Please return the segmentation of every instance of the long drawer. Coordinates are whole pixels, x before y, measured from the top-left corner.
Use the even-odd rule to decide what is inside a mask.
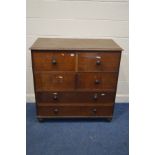
[[[57,103],[87,103],[91,103],[95,104],[97,103],[101,103],[101,104],[114,102],[115,98],[115,92],[76,92],[72,91],[74,92],[36,92],[36,97],[37,103],[41,104],[48,103],[52,103],[50,104]]]
[[[68,106],[62,105],[60,106],[37,106],[37,113],[38,117],[52,117],[50,116],[56,117],[63,116],[68,117],[66,116],[71,117],[76,117],[81,116],[79,117],[88,116],[99,116],[101,117],[112,116],[113,112],[113,106],[106,106],[100,105],[96,106],[98,105],[93,106],[87,105],[88,106],[84,105],[74,106],[72,105]]]
[[[113,90],[115,90],[117,85],[117,81],[118,73],[116,72],[105,72],[99,73],[99,72],[94,74],[93,72],[88,72],[86,73],[82,72],[75,73],[77,72],[49,72],[45,71],[47,72],[36,72],[35,75],[35,80],[36,90],[45,91],[50,91],[67,90],[71,90],[80,89],[85,90],[89,89],[94,90],[103,90],[103,91],[108,89]]]

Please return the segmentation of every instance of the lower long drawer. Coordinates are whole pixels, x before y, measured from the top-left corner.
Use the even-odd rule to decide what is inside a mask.
[[[68,106],[64,105],[59,106],[47,105],[49,106],[38,105],[37,108],[37,116],[40,117],[46,118],[51,117],[90,117],[88,116],[95,117],[97,116],[102,117],[111,117],[113,113],[113,107],[112,105],[108,106],[98,105],[93,106],[91,105],[77,105],[79,106],[71,105]]]
[[[41,104],[44,103],[51,103],[49,104],[58,103],[95,103],[102,103],[102,104],[106,103],[110,103],[115,101],[115,92],[76,92],[72,91],[74,92],[36,92],[36,99],[37,103]]]

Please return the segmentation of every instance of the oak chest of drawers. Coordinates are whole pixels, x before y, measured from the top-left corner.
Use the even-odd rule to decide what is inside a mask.
[[[36,105],[37,117],[40,121],[44,118],[80,118],[78,117],[87,118],[94,118],[98,117],[105,118],[111,120],[113,115],[116,92],[119,70],[122,49],[111,39],[66,39],[38,38],[31,48],[33,73]]]

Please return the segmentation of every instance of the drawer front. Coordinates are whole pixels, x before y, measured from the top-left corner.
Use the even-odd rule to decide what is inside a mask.
[[[117,81],[118,73],[112,72],[108,72],[104,73],[78,73],[77,83],[78,83],[77,85],[78,89],[98,89],[107,90],[105,89],[115,90],[117,85]]]
[[[75,106],[66,106],[62,105],[60,106],[37,106],[37,115],[40,116],[49,117],[47,116],[52,116],[56,117],[61,116],[74,116],[72,117],[77,116],[82,116],[80,117],[85,116],[112,116],[113,110],[113,106],[89,106],[91,105],[87,106],[81,106],[83,105]]]
[[[67,72],[66,73],[58,72],[37,72],[34,74],[35,80],[36,91],[40,90],[43,91],[47,91],[51,90],[55,91],[58,90],[62,90],[75,89],[75,73],[71,73]]]
[[[48,52],[45,51],[41,52],[33,52],[32,54],[33,60],[33,64],[34,70],[39,71],[74,71],[75,69],[75,53],[65,52]]]
[[[89,52],[85,52],[87,53],[79,53],[78,56],[78,70],[81,71],[117,71],[119,70],[119,66],[121,53],[113,52],[104,52],[100,53],[94,52],[96,53],[92,52],[93,53]]]
[[[103,104],[106,103],[113,103],[115,100],[115,93],[113,92],[38,92],[37,91],[36,96],[37,103],[55,103],[94,103],[92,104],[99,103]]]

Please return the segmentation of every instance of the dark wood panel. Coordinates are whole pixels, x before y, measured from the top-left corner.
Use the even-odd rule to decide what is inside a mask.
[[[74,52],[62,52],[64,51],[59,52],[55,52],[47,51],[43,52],[39,51],[41,52],[34,52],[32,53],[34,66],[33,65],[34,69],[34,70],[39,71],[74,71],[75,69],[75,62],[76,56]]]
[[[77,81],[77,85],[78,89],[95,89],[93,90],[98,89],[103,90],[110,89],[115,90],[117,85],[117,81],[118,73],[112,72],[96,73],[95,74],[91,72],[87,73],[78,73]]]
[[[92,103],[94,104],[99,103],[103,104],[106,103],[113,103],[115,100],[115,92],[37,92],[36,95],[36,99],[37,103],[55,103]]]
[[[90,105],[86,106],[80,105],[82,106],[67,106],[63,105],[59,106],[54,106],[50,105],[52,106],[37,106],[37,115],[40,116],[48,116],[46,117],[51,116],[112,116],[113,112],[113,106],[105,106],[101,105],[91,106]]]
[[[103,53],[96,52],[90,53],[92,52],[86,52],[82,53],[78,53],[78,71],[87,71],[85,72],[92,71],[109,71],[114,72],[112,71],[116,72],[115,71],[117,72],[119,68],[119,64],[120,58],[121,53],[111,52],[101,52]]]
[[[35,72],[34,74],[36,86],[36,90],[48,91],[51,90],[55,91],[56,90],[60,90],[75,89],[75,74],[73,71],[72,73],[68,72]]]

